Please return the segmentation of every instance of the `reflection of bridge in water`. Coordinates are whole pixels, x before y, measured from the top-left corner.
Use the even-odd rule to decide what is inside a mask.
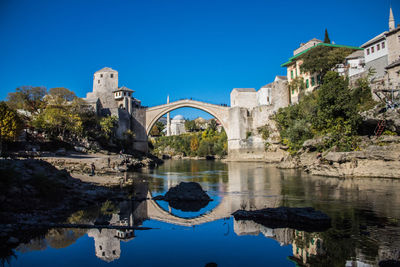
[[[281,177],[279,169],[272,169],[260,168],[258,163],[249,163],[245,165],[240,165],[233,163],[228,163],[228,180],[224,183],[220,182],[223,186],[219,189],[222,191],[221,199],[216,207],[196,217],[190,218],[183,218],[173,214],[159,206],[156,201],[151,200],[152,196],[149,190],[146,194],[147,199],[146,203],[147,209],[147,218],[171,224],[190,227],[230,217],[233,212],[239,209],[259,209],[269,207],[275,207],[279,206],[281,198],[281,185],[280,181]],[[265,179],[270,180],[266,189]]]

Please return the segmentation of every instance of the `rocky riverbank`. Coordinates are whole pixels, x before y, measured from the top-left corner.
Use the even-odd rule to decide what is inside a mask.
[[[91,165],[94,164],[96,175],[101,175],[114,174],[120,172],[136,170],[142,168],[152,168],[162,164],[163,161],[156,157],[149,154],[145,155],[114,154],[102,154],[98,153],[94,154],[88,154],[72,152],[65,152],[64,154],[39,157],[37,159],[43,160],[51,164],[60,170],[65,170],[72,174],[91,174]]]
[[[350,152],[336,152],[332,150],[321,153],[317,152],[317,148],[321,144],[322,140],[314,139],[305,141],[302,150],[294,156],[287,156],[283,161],[278,164],[278,168],[301,168],[310,173],[316,175],[343,177],[373,177],[396,178],[400,178],[400,136],[382,136],[378,138],[374,137],[370,138],[365,136],[362,140],[359,150]]]
[[[8,251],[22,242],[27,242],[32,238],[44,234],[47,230],[46,225],[50,226],[56,223],[64,223],[68,216],[73,213],[90,207],[97,206],[109,199],[126,199],[128,194],[118,187],[108,186],[104,184],[110,184],[110,179],[105,179],[101,180],[98,175],[91,177],[98,180],[96,184],[86,180],[88,176],[82,175],[78,178],[72,177],[68,171],[58,169],[48,162],[36,159],[0,159],[0,242],[2,251]],[[116,180],[114,184],[119,183]]]

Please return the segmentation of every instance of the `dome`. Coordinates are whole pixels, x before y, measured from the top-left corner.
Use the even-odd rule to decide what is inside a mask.
[[[183,116],[181,115],[178,115],[174,116],[173,120],[185,120]]]

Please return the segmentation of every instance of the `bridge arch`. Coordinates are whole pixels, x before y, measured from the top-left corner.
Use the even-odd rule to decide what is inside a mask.
[[[228,196],[224,196],[219,204],[213,209],[210,212],[202,214],[198,216],[190,218],[182,218],[170,213],[159,206],[157,202],[153,200],[150,190],[147,195],[148,200],[146,201],[147,205],[147,214],[150,219],[164,222],[176,225],[184,226],[191,227],[189,226],[199,225],[221,219],[230,217],[232,212],[230,201]]]
[[[186,100],[181,100],[157,106],[151,107],[146,109],[146,134],[149,135],[151,129],[158,120],[165,114],[177,109],[185,107],[189,107],[198,109],[206,112],[215,117],[222,125],[228,134],[228,118],[229,114],[228,113],[229,107],[211,104],[199,101],[184,99]]]

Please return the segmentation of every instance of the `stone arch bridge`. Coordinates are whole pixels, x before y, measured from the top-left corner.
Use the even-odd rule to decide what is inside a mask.
[[[251,109],[237,106],[233,107],[212,104],[189,99],[184,99],[161,105],[139,109],[135,111],[132,118],[136,137],[135,139],[134,148],[140,151],[148,152],[148,136],[152,127],[162,116],[176,109],[187,107],[195,108],[206,112],[215,117],[222,125],[227,135],[228,143],[228,156],[233,159],[244,158],[242,159],[262,160],[265,156],[265,142],[258,133],[257,128],[269,123],[269,115],[271,115],[273,110],[271,106],[259,106]],[[249,132],[252,133],[249,138]]]
[[[189,107],[199,109],[204,111],[210,114],[220,121],[226,132],[230,131],[229,130],[229,107],[225,106],[218,105],[192,100],[186,99],[184,100],[180,100],[165,104],[147,108],[146,111],[146,134],[148,135],[151,129],[156,122],[165,114],[177,109],[185,107]]]

